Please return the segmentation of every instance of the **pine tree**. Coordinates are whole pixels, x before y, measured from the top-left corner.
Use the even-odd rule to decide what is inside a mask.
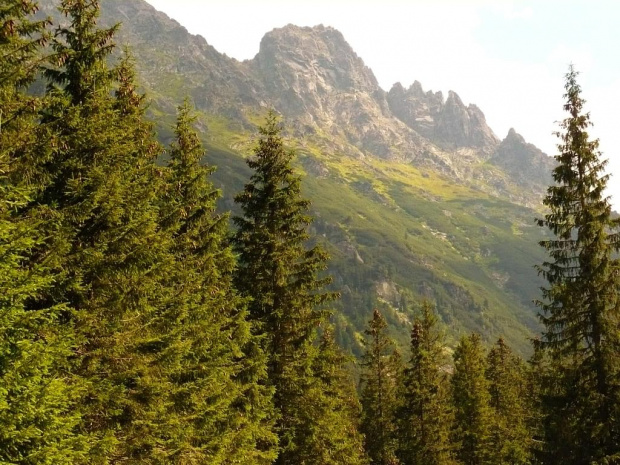
[[[462,338],[454,353],[455,370],[452,379],[452,392],[454,415],[453,439],[456,449],[456,458],[465,465],[477,465],[493,463],[490,438],[492,423],[492,411],[490,407],[490,399],[488,382],[485,377],[485,358],[480,336],[476,334]]]
[[[532,406],[528,405],[527,380],[527,371],[524,362],[511,351],[501,337],[490,351],[487,357],[487,365],[486,376],[489,383],[490,403],[493,413],[493,422],[491,436],[494,463],[526,464],[530,462],[530,453],[532,446],[531,436],[528,427],[528,411]]]
[[[393,343],[386,334],[387,324],[379,311],[374,310],[372,319],[369,323],[369,327],[365,332],[369,337],[366,343],[366,351],[362,360],[361,389],[362,417],[361,429],[365,437],[365,446],[372,463],[382,465],[392,465],[398,463],[395,452],[397,447],[396,426],[396,414],[398,407],[398,389],[402,371],[402,363]]]
[[[266,379],[266,359],[255,337],[250,334],[245,302],[232,289],[233,254],[224,243],[228,228],[227,215],[216,215],[216,201],[220,195],[207,178],[213,169],[200,164],[205,154],[192,124],[194,119],[187,101],[179,109],[175,131],[176,139],[171,148],[165,200],[162,210],[162,223],[174,237],[173,250],[177,265],[171,287],[177,290],[170,304],[168,347],[164,354],[170,381],[169,401],[163,433],[174,452],[167,463],[254,464],[270,464],[275,457],[277,439],[272,432],[274,414],[271,402],[272,391],[264,386]]]
[[[326,312],[318,309],[323,304],[333,299],[338,295],[324,290],[331,278],[322,278],[317,275],[326,268],[327,255],[320,246],[305,248],[309,237],[307,227],[313,219],[308,215],[309,201],[302,198],[300,192],[300,179],[290,166],[295,152],[285,150],[276,115],[270,113],[265,124],[260,130],[260,138],[248,165],[255,171],[246,187],[235,199],[243,211],[243,217],[234,217],[238,229],[234,237],[235,250],[239,255],[239,265],[235,280],[236,286],[244,297],[250,297],[249,311],[256,333],[265,338],[265,349],[268,356],[269,381],[275,389],[274,402],[279,414],[277,429],[280,440],[280,453],[276,464],[303,463],[304,458],[297,453],[309,447],[305,442],[313,440],[307,434],[309,420],[304,412],[307,393],[313,386],[312,360],[316,351],[314,345],[317,327],[326,320]]]
[[[80,417],[74,408],[82,392],[78,383],[69,375],[70,359],[75,341],[71,325],[63,321],[70,309],[63,305],[43,306],[28,310],[29,304],[54,285],[53,275],[44,263],[36,263],[33,258],[44,241],[44,230],[52,226],[21,212],[33,193],[15,171],[16,161],[32,151],[37,137],[37,112],[43,102],[38,98],[26,95],[24,88],[32,82],[39,68],[40,50],[47,37],[47,20],[33,21],[28,17],[37,11],[36,2],[4,0],[0,2],[0,387],[0,463],[23,464],[70,464],[78,462],[82,457],[87,441],[75,430]]]
[[[451,414],[449,408],[449,395],[447,374],[443,370],[446,364],[444,353],[444,337],[437,327],[438,323],[434,310],[430,303],[426,301],[422,304],[422,316],[415,319],[411,334],[411,359],[404,373],[403,404],[398,413],[399,427],[399,458],[403,464],[434,465],[452,463],[450,437]]]
[[[548,415],[546,422],[549,455],[558,463],[605,463],[620,459],[620,425],[617,420],[620,414],[620,333],[618,324],[620,316],[620,263],[615,255],[620,248],[619,219],[613,219],[611,206],[604,193],[609,176],[603,173],[607,162],[601,160],[597,140],[590,140],[587,130],[591,124],[589,114],[583,112],[584,104],[577,78],[578,74],[572,66],[566,76],[564,109],[569,114],[560,125],[557,164],[553,174],[555,185],[550,187],[544,202],[549,211],[538,225],[548,227],[555,237],[540,243],[551,257],[539,267],[539,272],[549,283],[543,290],[543,300],[537,303],[542,310],[541,319],[545,328],[539,346],[548,353],[555,366],[556,383],[544,393]]]

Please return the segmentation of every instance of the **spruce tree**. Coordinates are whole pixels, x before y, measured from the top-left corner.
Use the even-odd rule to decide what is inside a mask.
[[[59,227],[50,246],[61,251],[60,258],[51,265],[57,276],[56,284],[45,297],[46,302],[56,304],[67,302],[75,311],[73,318],[79,340],[75,372],[87,385],[86,397],[80,408],[82,430],[94,440],[88,463],[136,462],[153,464],[165,459],[167,452],[156,433],[163,411],[163,400],[166,390],[157,361],[166,345],[164,326],[160,322],[170,290],[166,288],[164,277],[169,274],[174,262],[169,251],[169,238],[159,228],[157,199],[161,189],[160,177],[156,176],[154,162],[161,151],[152,134],[151,126],[143,121],[143,109],[138,101],[124,98],[132,94],[131,78],[123,80],[128,64],[120,69],[109,69],[106,60],[111,50],[115,27],[102,30],[97,27],[98,1],[64,0],[59,8],[70,19],[67,25],[57,29],[50,66],[45,73],[49,80],[48,97],[52,102],[44,114],[40,147],[34,170],[39,187],[32,206],[37,214],[53,214]]]
[[[431,304],[426,301],[422,303],[421,316],[415,319],[411,333],[411,356],[410,361],[404,373],[403,394],[403,403],[398,413],[399,459],[405,464],[435,465],[452,463],[450,437],[451,416],[447,373],[444,371],[446,364],[444,353],[445,345],[443,335],[437,327],[438,323],[437,317]]]
[[[397,440],[396,429],[396,414],[398,407],[398,388],[401,380],[402,362],[393,342],[386,334],[387,324],[384,318],[378,310],[374,310],[373,315],[365,332],[368,337],[366,344],[366,350],[362,360],[361,389],[362,418],[361,427],[362,432],[365,436],[365,446],[372,463],[382,465],[391,465],[399,463],[396,457]]]
[[[238,228],[234,238],[234,246],[239,258],[239,264],[235,279],[236,286],[244,297],[250,298],[249,311],[256,333],[264,338],[268,362],[269,381],[275,389],[274,402],[279,415],[277,429],[280,440],[280,453],[276,464],[302,464],[305,457],[297,455],[311,446],[307,442],[314,440],[308,435],[310,418],[306,416],[307,395],[315,381],[311,363],[316,353],[315,341],[317,327],[326,320],[327,313],[319,309],[321,305],[335,298],[336,294],[324,290],[331,278],[318,276],[326,268],[327,254],[319,245],[308,249],[306,244],[310,237],[306,229],[313,219],[308,213],[309,201],[301,197],[299,176],[295,175],[291,163],[295,152],[285,150],[277,117],[271,112],[264,126],[260,128],[260,139],[248,164],[254,171],[250,181],[235,199],[242,209],[243,216],[233,218]]]
[[[43,104],[41,99],[27,95],[24,88],[33,81],[39,67],[40,53],[47,36],[47,20],[35,21],[30,18],[37,10],[36,2],[1,0],[0,5],[0,387],[0,463],[23,464],[72,464],[80,461],[87,446],[85,438],[76,431],[80,415],[74,409],[82,393],[79,383],[70,374],[70,360],[75,342],[71,325],[65,321],[70,309],[65,305],[42,305],[31,309],[27,308],[54,285],[54,276],[45,263],[36,263],[34,258],[45,239],[45,229],[52,229],[52,224],[23,213],[23,209],[34,193],[15,170],[16,162],[33,151],[37,137],[37,112]]]
[[[526,403],[528,410],[526,418],[526,426],[529,432],[530,442],[530,448],[529,452],[532,463],[545,463],[545,444],[544,411],[543,407],[544,399],[543,393],[549,384],[548,381],[550,377],[549,361],[546,356],[546,352],[535,345],[534,353],[528,361],[528,368],[526,373],[527,387],[527,398]]]
[[[619,293],[620,263],[616,255],[620,248],[619,219],[612,218],[611,204],[603,194],[609,178],[604,172],[606,164],[598,150],[599,140],[591,140],[587,131],[591,124],[589,113],[584,113],[584,102],[577,79],[578,74],[571,65],[566,77],[564,110],[569,114],[560,124],[557,165],[553,173],[555,184],[549,188],[544,204],[550,210],[538,224],[549,228],[554,238],[540,242],[550,256],[539,268],[539,272],[548,281],[539,304],[544,331],[538,347],[548,352],[554,366],[555,382],[544,393],[547,416],[547,453],[559,463],[605,463],[620,460],[620,356],[620,297]]]
[[[313,426],[309,433],[316,438],[310,442],[312,448],[304,456],[306,463],[312,463],[328,465],[362,465],[367,463],[362,436],[359,431],[361,407],[357,395],[353,378],[347,367],[351,362],[337,345],[333,333],[332,327],[328,326],[323,332],[318,349],[318,353],[314,359],[312,368],[315,375],[315,381],[309,401],[303,407],[311,406],[307,414],[315,420],[307,423]]]
[[[473,334],[462,338],[454,353],[455,370],[452,379],[452,394],[454,413],[453,440],[456,448],[456,457],[459,462],[468,465],[477,465],[493,463],[490,438],[492,423],[492,411],[490,407],[490,398],[488,382],[485,377],[486,364],[484,352],[479,334]]]
[[[163,433],[174,452],[168,459],[171,463],[250,464],[270,464],[275,458],[277,439],[272,431],[274,414],[271,402],[272,392],[266,386],[266,358],[247,322],[246,302],[240,298],[232,288],[233,254],[224,242],[228,230],[227,215],[216,214],[216,202],[220,195],[208,179],[213,169],[200,163],[206,154],[192,125],[194,119],[187,101],[179,109],[175,132],[176,138],[170,150],[169,169],[166,173],[166,188],[162,210],[162,224],[174,237],[172,248],[177,265],[170,284],[176,291],[170,304],[168,345],[162,363],[166,365],[170,387]]]
[[[491,436],[493,463],[529,464],[532,445],[530,433],[528,429],[528,414],[531,407],[528,403],[527,371],[524,362],[511,351],[501,337],[490,351],[487,357],[487,365],[486,376],[489,383],[490,403],[493,413],[493,422]]]
[[[113,38],[121,25],[117,24],[109,28],[98,28],[97,21],[100,13],[99,0],[62,0],[60,7],[60,12],[70,19],[69,25],[57,28],[52,46],[54,53],[50,60],[57,66],[48,68],[44,73],[52,86],[57,85],[61,87],[63,92],[69,99],[71,105],[81,105],[93,100],[95,96],[99,96],[109,90],[110,82],[114,77],[114,71],[108,68],[106,60],[113,50],[115,46]]]

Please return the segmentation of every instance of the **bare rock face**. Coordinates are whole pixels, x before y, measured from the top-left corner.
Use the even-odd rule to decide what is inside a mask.
[[[466,109],[467,117],[462,121],[461,130],[456,133],[452,141],[456,146],[477,147],[482,149],[483,153],[490,155],[493,149],[495,149],[499,140],[487,124],[483,113],[475,104],[470,104]],[[458,99],[461,105],[460,99],[454,92],[455,100]],[[445,107],[448,107],[449,97]],[[441,129],[441,125],[438,127]]]
[[[261,72],[267,90],[274,94],[291,92],[299,97],[309,107],[320,106],[324,103],[323,97],[337,91],[373,94],[381,90],[373,73],[353,51],[340,32],[330,27],[318,26],[312,28],[289,25],[280,29],[275,29],[265,35],[260,43],[260,50],[254,61]]]
[[[259,53],[250,64],[266,91],[266,100],[270,102],[289,119],[295,119],[297,126],[309,132],[318,131],[342,137],[365,154],[393,159],[416,160],[421,163],[449,167],[441,171],[459,174],[449,166],[463,164],[460,159],[454,163],[440,153],[439,159],[434,155],[437,151],[429,147],[432,143],[442,150],[456,153],[459,148],[475,148],[484,161],[494,152],[499,142],[487,124],[483,113],[474,105],[466,107],[456,93],[451,91],[445,103],[442,93],[425,92],[417,81],[406,91],[401,84],[396,84],[388,94],[379,87],[375,76],[345,40],[341,33],[329,26],[301,27],[290,25],[269,32],[262,40]]]
[[[387,99],[390,109],[394,115],[425,138],[434,139],[437,121],[440,116],[444,106],[444,100],[442,92],[433,93],[432,91],[424,92],[420,83],[416,81],[406,90],[401,83],[396,83],[392,88],[387,95]]]
[[[293,119],[297,127],[303,128],[308,132],[318,132],[344,138],[362,154],[394,159],[413,159],[421,150],[422,142],[420,136],[391,115],[385,96],[373,73],[355,53],[339,31],[326,26],[304,27],[288,26],[270,32],[262,39],[259,54],[249,63],[259,77],[266,92],[266,99],[288,119]]]
[[[441,92],[425,91],[417,80],[407,89],[397,82],[388,93],[381,89],[375,76],[337,30],[324,26],[308,27],[286,26],[265,34],[255,59],[240,62],[217,51],[202,37],[189,34],[186,29],[142,0],[107,0],[101,4],[101,25],[108,26],[120,21],[122,25],[116,40],[118,44],[130,44],[142,83],[157,109],[167,114],[174,114],[176,107],[186,96],[190,96],[199,110],[224,117],[246,129],[253,128],[255,120],[247,116],[270,107],[281,113],[296,139],[309,141],[324,150],[356,157],[380,158],[408,162],[443,174],[459,182],[474,182],[490,192],[515,191],[514,186],[501,187],[500,183],[511,182],[527,186],[532,193],[542,191],[550,182],[550,162],[547,157],[512,131],[501,144],[487,124],[483,112],[474,105],[465,106],[457,94],[451,91],[445,100]],[[41,0],[42,14],[54,16],[55,23],[67,22],[56,9],[61,0]],[[490,171],[481,168],[487,161],[498,168]]]
[[[488,162],[501,168],[518,184],[529,189],[536,191],[542,197],[546,190],[546,186],[552,185],[552,171],[555,166],[555,160],[548,156],[535,146],[526,142],[523,137],[511,128],[506,137],[501,143],[492,157]]]
[[[405,90],[400,83],[395,84],[386,97],[391,110],[395,116],[417,132],[439,146],[447,150],[454,150],[467,147],[479,149],[483,158],[490,156],[500,142],[486,122],[485,116],[479,108],[473,104],[466,107],[456,92],[450,91],[447,99],[444,103],[442,92],[424,92],[420,83],[416,80],[411,87]]]

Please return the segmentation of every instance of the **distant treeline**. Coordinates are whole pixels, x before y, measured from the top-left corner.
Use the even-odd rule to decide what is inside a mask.
[[[403,357],[387,335],[384,317],[376,310],[366,332],[359,387],[352,374],[354,361],[336,345],[328,307],[340,295],[328,289],[327,253],[309,237],[309,201],[301,197],[301,181],[290,166],[295,154],[284,147],[278,117],[269,113],[248,164],[254,173],[236,199],[242,213],[230,232],[228,216],[215,211],[220,194],[208,179],[213,169],[200,163],[205,154],[193,126],[193,113],[188,101],[179,108],[173,144],[164,150],[145,116],[144,96],[138,93],[131,55],[127,55],[113,68],[106,65],[117,28],[99,29],[97,0],[63,0],[60,9],[69,21],[65,28],[37,18],[34,0],[0,0],[0,464],[317,464],[620,464],[620,265],[615,255],[620,248],[619,220],[611,218],[611,208],[603,193],[607,178],[594,141],[587,137],[589,122],[572,67],[566,77],[566,119],[561,125],[558,164],[545,204],[548,212],[539,225],[550,228],[556,238],[542,243],[550,257],[538,269],[548,282],[539,303],[545,329],[528,364],[515,355],[502,339],[486,352],[478,335],[463,336],[450,358],[433,304],[422,301],[412,326],[410,352]],[[41,75],[47,84],[44,95],[32,96],[27,89]],[[155,163],[166,149],[166,164]]]

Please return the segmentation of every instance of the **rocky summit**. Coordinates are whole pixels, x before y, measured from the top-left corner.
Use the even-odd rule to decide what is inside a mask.
[[[256,57],[240,62],[216,50],[202,37],[189,34],[184,27],[141,0],[107,0],[102,3],[102,25],[122,23],[117,42],[131,49],[142,85],[150,101],[149,114],[164,144],[170,140],[176,108],[188,95],[199,112],[197,125],[207,149],[206,162],[218,166],[213,179],[223,192],[222,210],[236,209],[232,197],[240,191],[250,174],[244,162],[267,109],[273,108],[283,116],[286,140],[296,150],[305,193],[312,201],[315,220],[311,231],[325,242],[332,256],[330,271],[343,298],[334,307],[338,341],[355,353],[360,353],[360,333],[375,306],[382,309],[395,335],[405,344],[409,326],[419,302],[426,297],[434,302],[453,342],[464,331],[479,331],[488,342],[502,334],[520,351],[528,351],[527,339],[539,329],[532,300],[537,298],[541,283],[533,267],[544,259],[538,243],[546,234],[534,224],[542,209],[541,200],[551,180],[552,160],[513,130],[501,141],[487,124],[483,111],[474,104],[465,104],[456,92],[433,92],[416,80],[408,88],[397,82],[388,92],[380,87],[375,76],[337,30],[328,26],[300,27],[291,24],[265,33]],[[57,0],[42,0],[43,14],[56,15]]]

